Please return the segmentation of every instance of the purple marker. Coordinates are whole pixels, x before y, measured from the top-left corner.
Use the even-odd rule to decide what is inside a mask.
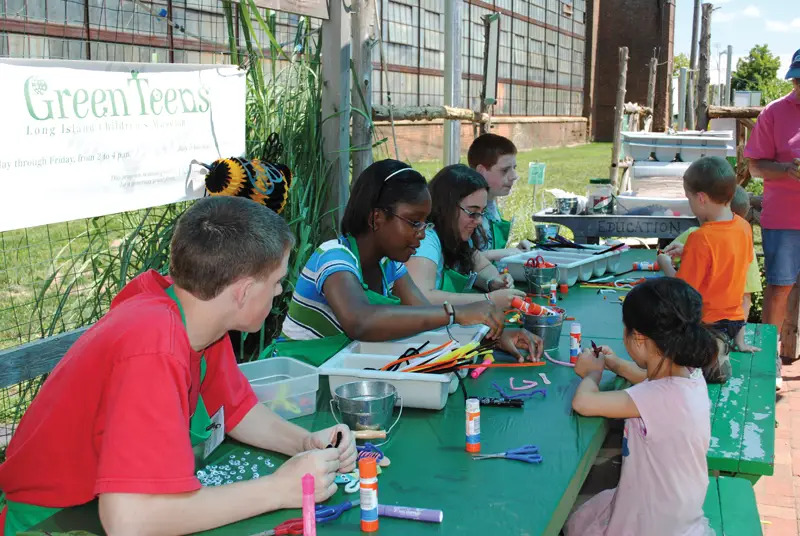
[[[388,505],[378,505],[378,515],[380,516],[419,521],[435,523],[441,523],[443,519],[443,512],[440,510]]]

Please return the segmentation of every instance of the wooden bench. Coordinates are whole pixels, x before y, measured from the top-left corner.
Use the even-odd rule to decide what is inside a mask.
[[[708,388],[711,405],[711,443],[708,455],[709,472],[713,475],[739,476],[754,483],[762,476],[774,474],[775,420],[775,388],[777,341],[777,330],[773,325],[747,324],[746,340],[755,346],[760,347],[761,351],[753,354],[735,353],[731,354],[732,376],[724,385],[710,384]]]
[[[717,536],[756,536],[762,534],[762,529],[753,489],[749,481],[741,478],[727,477],[710,477],[703,510]]]

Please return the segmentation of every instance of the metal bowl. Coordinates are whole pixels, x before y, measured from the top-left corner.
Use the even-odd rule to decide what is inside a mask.
[[[341,385],[334,390],[331,405],[337,406],[343,422],[352,430],[387,430],[392,417],[394,407],[397,396],[396,388],[391,384],[386,382],[370,380],[362,380]]]

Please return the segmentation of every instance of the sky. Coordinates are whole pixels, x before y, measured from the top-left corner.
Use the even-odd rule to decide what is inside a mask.
[[[733,47],[733,57],[732,68],[735,72],[737,60],[746,55],[755,44],[767,44],[771,52],[781,57],[781,67],[778,73],[779,78],[784,77],[789,67],[793,53],[800,48],[800,0],[710,0],[715,7],[712,17],[711,32],[711,84],[718,83],[717,61],[721,59],[722,76],[724,80],[727,59],[725,54],[728,44]],[[682,52],[689,56],[691,39],[694,0],[676,0],[674,46],[676,55]],[[718,52],[724,53],[720,59]]]

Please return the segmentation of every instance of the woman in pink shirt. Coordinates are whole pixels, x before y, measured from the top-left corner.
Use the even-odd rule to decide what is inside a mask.
[[[761,220],[767,286],[765,291],[763,323],[774,324],[780,329],[783,323],[788,297],[793,284],[800,283],[800,182],[800,49],[795,54],[786,78],[793,81],[793,92],[767,105],[760,115],[744,152],[744,156],[750,159],[750,174],[764,178],[763,210]]]

